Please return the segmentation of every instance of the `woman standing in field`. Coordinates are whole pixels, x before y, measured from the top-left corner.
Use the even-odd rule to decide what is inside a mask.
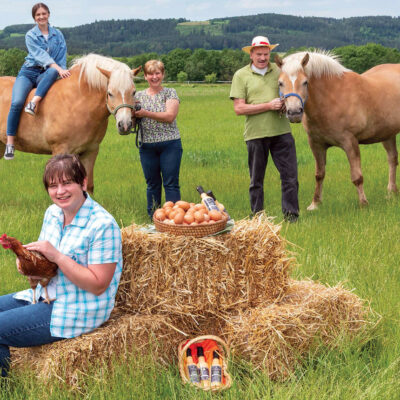
[[[144,67],[144,76],[149,85],[148,89],[137,92],[136,97],[141,103],[141,110],[135,112],[135,116],[142,119],[142,144],[139,151],[142,166],[147,185],[147,212],[151,218],[154,210],[160,206],[162,194],[162,186],[164,186],[165,200],[175,202],[180,200],[179,173],[182,154],[182,147],[179,130],[175,121],[179,110],[179,99],[175,89],[162,87],[162,83],[165,74],[164,65],[160,60],[149,60]]]
[[[46,94],[49,89],[58,77],[65,78],[70,76],[70,72],[66,68],[66,57],[67,51],[65,39],[59,30],[50,26],[49,21],[50,12],[48,7],[43,3],[36,3],[32,9],[32,17],[36,23],[35,27],[28,31],[25,37],[28,54],[22,67],[18,74],[13,87],[11,105],[7,122],[7,142],[4,157],[7,161],[13,159],[15,150],[14,146],[15,138],[18,128],[21,112],[27,97],[32,88],[36,87],[35,95],[25,108],[25,112],[31,115],[35,115],[39,103]]]
[[[121,232],[114,218],[87,194],[87,177],[85,169],[77,155],[64,154],[54,156],[47,162],[43,177],[43,183],[53,203],[46,211],[39,240],[24,246],[27,250],[39,252],[58,266],[57,273],[47,285],[48,298],[52,300],[47,303],[43,301],[46,294],[42,286],[38,285],[34,293],[31,289],[16,293],[0,296],[0,376],[7,377],[10,361],[10,347],[30,347],[54,342],[66,338],[72,338],[91,331],[107,321],[114,306],[115,297],[122,270],[122,249]],[[21,270],[23,260],[17,259],[17,268]]]

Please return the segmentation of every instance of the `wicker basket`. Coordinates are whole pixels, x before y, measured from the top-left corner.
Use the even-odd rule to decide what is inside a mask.
[[[225,217],[221,220],[214,223],[201,225],[174,225],[165,223],[158,220],[153,217],[153,221],[156,228],[159,232],[165,232],[170,233],[176,235],[180,235],[198,237],[202,237],[214,234],[223,230],[226,226],[228,219]]]
[[[179,369],[182,380],[184,384],[188,383],[196,387],[206,391],[210,390],[213,391],[218,391],[222,390],[227,389],[231,386],[232,382],[231,378],[228,372],[229,346],[222,339],[217,336],[211,335],[203,335],[181,343],[178,348],[178,357]],[[222,384],[218,387],[214,387],[204,388],[192,383],[189,378],[186,366],[186,350],[193,344],[205,341],[206,340],[212,340],[216,342],[218,347],[217,351],[221,359],[222,369]]]

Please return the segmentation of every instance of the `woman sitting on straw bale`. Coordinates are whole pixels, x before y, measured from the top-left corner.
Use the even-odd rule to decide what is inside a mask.
[[[26,250],[39,252],[58,266],[57,274],[47,285],[49,298],[55,300],[48,303],[43,301],[44,291],[42,286],[38,285],[34,300],[32,289],[0,297],[0,367],[2,377],[7,376],[10,362],[10,347],[30,347],[54,342],[66,338],[72,338],[91,331],[103,324],[109,317],[114,305],[116,293],[122,270],[122,246],[120,229],[112,216],[86,193],[87,177],[84,167],[76,155],[63,154],[54,156],[47,162],[43,178],[44,185],[53,203],[46,211],[39,240],[24,246]],[[21,268],[20,262],[17,258],[17,268]]]

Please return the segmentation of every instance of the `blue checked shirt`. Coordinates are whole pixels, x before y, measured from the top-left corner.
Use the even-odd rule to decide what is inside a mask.
[[[62,253],[70,257],[82,266],[110,263],[117,263],[115,273],[109,286],[103,294],[97,296],[76,286],[58,268],[58,274],[54,278],[56,285],[56,299],[53,307],[50,326],[51,335],[56,337],[71,338],[91,331],[107,321],[114,306],[115,297],[122,270],[122,245],[120,229],[112,216],[88,195],[86,200],[70,224],[63,228],[64,217],[61,208],[53,204],[46,211],[41,232],[38,240],[47,240]],[[16,293],[14,297],[23,300],[32,301],[33,292],[31,288],[21,292]],[[39,284],[36,291],[37,301],[42,294],[42,288]]]
[[[45,68],[49,67],[50,64],[55,63],[65,70],[67,68],[66,63],[67,48],[65,40],[61,31],[49,25],[48,29],[49,31],[48,40],[46,40],[37,25],[28,31],[25,37],[25,40],[28,52],[24,65],[28,67],[39,66]]]

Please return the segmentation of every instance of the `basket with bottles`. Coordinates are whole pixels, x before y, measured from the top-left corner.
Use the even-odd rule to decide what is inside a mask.
[[[181,343],[178,348],[178,352],[179,370],[183,383],[191,384],[204,390],[218,391],[229,388],[232,382],[228,370],[229,349],[227,343],[217,336],[211,335],[203,335]]]
[[[159,232],[167,232],[176,235],[181,235],[198,237],[202,237],[215,234],[225,229],[229,216],[223,205],[213,198],[212,192],[205,193],[202,187],[198,185],[197,189],[202,198],[202,202],[197,204],[180,200],[174,203],[170,201],[166,202],[163,207],[156,210],[153,215],[153,221],[156,228]]]

